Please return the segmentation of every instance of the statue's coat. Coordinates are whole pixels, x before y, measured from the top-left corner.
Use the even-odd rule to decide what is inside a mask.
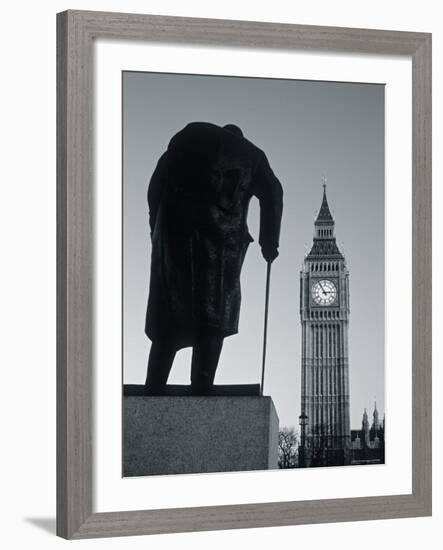
[[[173,137],[166,151],[159,160],[149,185],[148,198],[152,244],[150,287],[146,321],[146,333],[151,340],[166,339],[175,343],[176,349],[193,345],[195,336],[210,331],[225,337],[237,333],[241,298],[240,274],[245,255],[252,238],[248,232],[247,213],[251,197],[256,196],[260,203],[260,231],[259,242],[262,247],[278,249],[282,207],[282,187],[273,172],[264,153],[248,140],[218,126],[207,123],[191,123]]]

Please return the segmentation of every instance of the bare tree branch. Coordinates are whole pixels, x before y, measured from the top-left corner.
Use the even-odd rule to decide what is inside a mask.
[[[299,435],[293,427],[283,427],[279,432],[279,439],[278,443],[279,453],[279,468],[285,469],[286,468],[294,468],[298,466],[298,457]]]

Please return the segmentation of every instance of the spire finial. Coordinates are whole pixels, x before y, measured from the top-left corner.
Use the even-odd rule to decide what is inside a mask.
[[[322,183],[324,192],[326,192],[326,188],[327,178],[324,174],[322,177]]]

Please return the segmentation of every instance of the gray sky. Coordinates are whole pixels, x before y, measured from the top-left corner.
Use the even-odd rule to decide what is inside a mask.
[[[301,331],[299,315],[299,274],[305,253],[312,244],[314,218],[322,200],[321,176],[326,175],[328,200],[335,219],[337,242],[346,259],[350,273],[350,369],[351,427],[359,427],[364,406],[371,414],[375,398],[380,412],[384,412],[384,85],[124,72],[123,91],[124,301],[124,383],[144,383],[150,342],[143,332],[149,281],[150,247],[146,195],[148,182],[158,159],[175,133],[191,121],[207,121],[222,125],[233,122],[241,127],[246,137],[264,150],[274,171],[284,187],[284,201],[280,253],[272,268],[271,293],[265,394],[272,396],[282,425],[297,426],[300,412],[300,369]],[[266,266],[258,245],[258,201],[252,199],[248,223],[255,241],[249,248],[242,272],[242,299],[239,334],[225,339],[215,383],[256,383],[260,382]],[[172,383],[189,383],[191,349],[178,352],[169,381]]]

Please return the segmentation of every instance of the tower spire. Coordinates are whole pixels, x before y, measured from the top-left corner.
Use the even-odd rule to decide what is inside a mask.
[[[326,191],[326,177],[323,175],[322,180],[323,190],[322,203],[314,224],[314,243],[307,257],[312,259],[319,256],[326,257],[333,259],[344,259],[336,243],[335,232],[335,223],[329,207]]]
[[[369,424],[366,407],[364,410],[362,421],[362,427],[363,437],[364,443],[366,447],[369,447],[370,443],[369,426]]]
[[[321,207],[316,220],[315,224],[322,223],[334,223],[334,221],[331,213],[329,207],[326,194],[326,181],[327,181],[325,176],[322,177],[323,191],[323,197]]]
[[[373,422],[373,427],[375,431],[378,431],[380,427],[379,418],[379,414],[377,409],[376,400],[374,403]]]

